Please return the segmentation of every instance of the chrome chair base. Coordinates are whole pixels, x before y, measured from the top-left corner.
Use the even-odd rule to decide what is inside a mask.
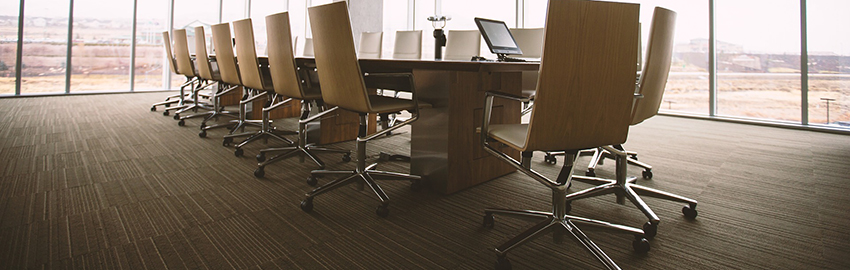
[[[309,101],[302,101],[302,118],[299,120],[298,141],[294,146],[281,148],[274,148],[262,149],[257,156],[258,167],[254,172],[255,177],[261,178],[265,174],[264,170],[265,166],[294,156],[300,156],[300,161],[304,163],[304,157],[308,157],[319,166],[319,169],[324,169],[325,165],[323,161],[315,155],[315,152],[327,152],[344,154],[342,159],[345,163],[351,160],[351,151],[347,150],[318,147],[312,144],[307,144],[306,124],[322,117],[327,114],[337,110],[338,107],[331,108],[311,117],[307,117],[310,112],[310,106]],[[266,160],[265,157],[268,153],[274,152],[285,152]]]
[[[635,251],[644,253],[649,251],[650,247],[643,230],[631,227],[590,219],[568,215],[570,205],[566,203],[566,193],[571,181],[575,176],[570,175],[575,161],[575,154],[566,154],[566,159],[557,182],[553,182],[530,169],[530,155],[524,155],[521,163],[512,158],[492,148],[489,144],[485,144],[485,150],[508,162],[522,172],[544,184],[552,190],[552,212],[546,212],[527,210],[485,209],[483,226],[492,228],[494,224],[494,214],[503,215],[524,219],[541,220],[540,222],[499,246],[495,250],[497,257],[496,269],[510,269],[510,262],[506,256],[509,251],[542,235],[551,232],[555,241],[559,243],[563,241],[565,235],[571,235],[574,240],[580,244],[608,269],[620,269],[614,261],[609,257],[580,230],[576,224],[581,225],[588,229],[596,229],[621,233],[628,233],[634,235],[633,247]]]
[[[411,181],[411,189],[416,190],[422,187],[421,177],[415,175],[375,170],[377,163],[366,166],[366,143],[370,140],[382,136],[414,121],[419,118],[417,114],[409,119],[391,127],[371,135],[366,136],[366,114],[360,114],[360,131],[357,139],[356,150],[356,159],[357,165],[355,170],[338,171],[320,170],[316,170],[312,171],[307,183],[312,186],[316,186],[318,177],[329,176],[341,176],[341,177],[309,192],[304,200],[300,204],[302,210],[306,212],[311,212],[313,208],[313,198],[324,193],[328,192],[351,183],[367,184],[377,196],[381,203],[376,210],[376,214],[381,217],[385,217],[389,215],[389,197],[374,180],[394,180]]]
[[[598,185],[581,191],[572,193],[566,196],[566,202],[569,207],[571,201],[614,193],[619,204],[625,204],[626,199],[632,202],[649,220],[643,227],[648,238],[654,237],[657,232],[657,227],[660,219],[641,198],[640,195],[650,197],[679,202],[688,203],[682,210],[683,214],[690,219],[696,218],[697,214],[697,201],[692,199],[666,192],[635,184],[636,177],[627,177],[628,153],[608,146],[604,150],[614,154],[614,158],[616,162],[616,179],[606,179],[593,177],[579,176],[573,176],[573,179],[582,182]]]
[[[596,148],[584,151],[592,153],[592,157],[588,164],[586,176],[595,177],[595,170],[598,165],[602,165],[606,158],[611,159],[615,159],[615,156],[611,152],[601,148]],[[637,153],[632,151],[626,151],[627,157],[627,162],[632,165],[640,167],[644,169],[642,173],[643,178],[647,179],[651,179],[653,175],[652,172],[652,166],[646,163],[638,161],[637,157]],[[613,148],[625,151],[619,144]]]

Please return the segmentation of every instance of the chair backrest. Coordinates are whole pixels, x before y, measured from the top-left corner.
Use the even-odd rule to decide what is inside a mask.
[[[359,48],[358,53],[358,58],[373,59],[380,59],[382,52],[382,40],[383,32],[362,32],[360,38]]]
[[[164,48],[166,53],[169,66],[172,72],[175,73],[179,74],[177,70],[175,59],[174,59],[171,47],[171,43],[168,31],[164,31],[163,33],[162,31],[163,42]]]
[[[309,16],[314,43],[315,60],[319,74],[319,80],[322,90],[322,97],[325,103],[356,112],[371,112],[371,105],[368,99],[364,81],[358,61],[346,2],[342,1],[329,4],[316,6],[308,8]]]
[[[479,30],[448,30],[446,48],[442,59],[449,60],[464,60],[468,61],[471,60],[472,56],[476,56],[480,54],[480,41],[481,39]]]
[[[229,23],[223,23],[219,24],[211,25],[212,38],[215,49],[217,66],[218,66],[222,81],[231,85],[242,85],[241,78],[235,59]]]
[[[262,75],[257,57],[251,17],[232,22],[236,44],[236,57],[239,64],[239,68],[243,86],[254,89],[263,90],[272,90],[267,87],[270,83],[264,81]]]
[[[312,57],[314,56],[313,39],[311,38],[305,38],[304,46],[302,54],[306,57]]]
[[[275,92],[284,96],[294,98],[301,99],[305,96],[301,88],[300,78],[297,74],[296,66],[291,39],[290,21],[288,11],[270,15],[265,18],[266,22],[269,49],[268,56],[272,81],[274,86]]]
[[[199,76],[204,79],[211,80],[215,80],[213,73],[212,67],[210,63],[208,54],[206,48],[206,38],[204,28],[203,26],[199,26],[194,28],[195,34],[195,42],[196,62],[198,69]]]
[[[544,38],[544,45],[535,103],[529,122],[528,135],[522,151],[549,151],[586,149],[606,145],[624,144],[628,135],[629,119],[635,84],[637,49],[634,45],[638,38],[639,4],[578,0],[549,1]]]
[[[173,32],[174,45],[175,61],[176,59],[178,73],[190,77],[194,77],[196,76],[193,63],[191,59],[188,47],[188,43],[186,31],[185,29],[175,29]]]
[[[533,58],[540,58],[542,54],[544,28],[512,28],[510,31],[522,51],[522,57]]]
[[[393,59],[421,59],[422,47],[422,30],[412,30],[410,31],[396,31],[393,55]]]
[[[663,94],[666,86],[672,59],[672,52],[674,43],[673,39],[675,27],[676,13],[670,10],[659,7],[655,7],[654,13],[648,41],[647,50],[642,72],[639,80],[638,93],[642,94],[644,98],[636,99],[632,108],[632,125],[637,124],[656,115],[662,102]]]

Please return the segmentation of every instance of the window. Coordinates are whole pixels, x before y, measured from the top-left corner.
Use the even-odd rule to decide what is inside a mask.
[[[69,2],[60,0],[30,0],[25,2],[24,27],[22,61],[21,93],[25,94],[36,93],[60,93],[65,92],[68,28]]]
[[[18,34],[17,30],[19,22],[19,1],[6,1],[0,4],[0,33],[0,95],[14,94],[16,85],[15,81],[16,77],[17,46]]]
[[[774,120],[801,121],[800,31],[799,1],[791,0],[752,0],[748,1],[716,0],[717,60],[717,114],[723,115]]]
[[[166,0],[148,0],[146,1],[138,1],[137,7],[136,52],[134,76],[134,90],[159,90],[163,89],[164,79],[163,75],[167,72],[171,72],[165,59],[165,54],[163,46],[161,33],[168,30],[167,22],[169,17],[167,13],[162,10],[168,10],[170,1]]]
[[[807,3],[808,63],[809,72],[808,83],[808,111],[809,123],[850,126],[850,82],[850,27],[847,23],[846,14],[850,7],[850,2],[842,0],[814,0]]]
[[[133,0],[125,0],[102,1],[96,0],[75,0],[74,5],[71,77],[71,92],[102,90],[107,90],[111,91],[129,89],[129,79],[131,52]],[[111,12],[101,12],[107,9]]]

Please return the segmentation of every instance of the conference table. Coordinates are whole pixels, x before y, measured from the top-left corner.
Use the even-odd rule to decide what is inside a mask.
[[[425,182],[431,189],[444,194],[450,194],[516,171],[512,166],[486,153],[481,146],[480,135],[476,133],[476,128],[480,127],[483,117],[484,93],[488,91],[496,91],[521,96],[522,71],[537,71],[540,63],[532,62],[493,62],[375,59],[359,59],[361,72],[368,73],[407,72],[414,74],[415,92],[418,100],[432,105],[420,110],[420,118],[412,123],[410,139],[411,147],[410,173],[424,177]],[[491,123],[519,123],[521,116],[521,102],[497,99],[493,107]],[[297,58],[296,63],[302,69],[315,70],[315,61],[311,58]],[[519,153],[505,146],[504,151],[519,159]],[[377,87],[394,88],[393,81]],[[322,133],[326,132],[324,123],[322,123]],[[312,83],[318,83],[318,79],[312,78]],[[404,89],[405,85],[397,85]]]

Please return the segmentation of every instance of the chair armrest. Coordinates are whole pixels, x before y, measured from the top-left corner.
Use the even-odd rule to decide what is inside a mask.
[[[637,93],[634,94],[634,99],[641,99],[645,97],[641,94]]]
[[[252,102],[257,99],[268,95],[268,92],[266,91],[261,91],[261,93],[250,97],[244,100],[240,101],[240,104],[244,105],[245,104]]]
[[[485,92],[485,97],[489,97],[490,96],[519,101],[524,102],[529,102],[531,98],[527,97],[524,97],[500,92],[488,91],[489,92]]]

